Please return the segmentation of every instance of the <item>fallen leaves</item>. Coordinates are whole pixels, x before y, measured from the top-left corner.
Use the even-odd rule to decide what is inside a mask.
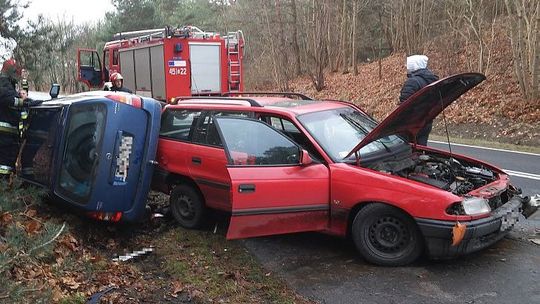
[[[486,81],[464,95],[445,110],[446,122],[452,126],[466,124],[497,130],[499,132],[486,132],[477,136],[498,141],[505,140],[511,143],[519,142],[533,146],[537,146],[539,142],[538,137],[533,135],[540,132],[540,100],[526,101],[521,95],[518,83],[514,79],[513,70],[507,67],[512,66],[510,50],[506,41],[497,41],[501,47],[499,52],[495,52],[492,59],[498,66],[493,65]],[[382,79],[378,73],[378,62],[366,63],[359,65],[359,74],[355,76],[351,73],[346,74],[336,73],[325,73],[326,88],[318,93],[311,86],[309,78],[303,77],[293,80],[290,84],[292,91],[300,92],[318,99],[340,99],[354,102],[379,121],[383,119],[396,109],[399,93],[402,85],[406,78],[404,67],[405,54],[397,53],[382,59]],[[442,50],[432,49],[427,54],[430,58],[430,66],[440,78],[461,72],[468,72],[466,63],[469,58],[459,53],[454,55],[460,58],[454,58],[456,64],[451,71],[443,65],[450,60],[442,55]]]
[[[32,219],[23,224],[26,232],[31,235],[36,234],[39,232],[42,226],[42,225],[39,221]]]
[[[67,287],[72,290],[74,290],[78,289],[81,284],[77,281],[75,277],[62,277],[61,280],[62,284],[63,284]]]
[[[6,226],[12,223],[13,219],[13,215],[12,214],[8,212],[4,212],[0,217],[0,225],[5,226]]]
[[[177,297],[179,293],[183,291],[184,289],[184,285],[182,282],[178,281],[173,281],[172,284],[172,289],[170,295],[174,297]]]

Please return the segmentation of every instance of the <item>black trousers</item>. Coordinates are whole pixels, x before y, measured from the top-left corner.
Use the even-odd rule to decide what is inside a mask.
[[[432,122],[433,121],[429,122],[418,132],[417,137],[417,144],[427,146],[428,138],[430,133],[432,129]]]
[[[19,150],[19,138],[18,134],[0,133],[0,174],[9,175],[11,172],[6,173],[5,168],[7,167],[11,168],[12,172],[15,173],[15,167],[18,154]]]

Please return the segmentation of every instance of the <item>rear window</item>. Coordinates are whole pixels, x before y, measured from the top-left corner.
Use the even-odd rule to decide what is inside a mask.
[[[104,104],[76,104],[71,106],[68,121],[61,167],[59,171],[58,186],[59,193],[81,204],[87,203],[92,191],[91,191],[96,170],[99,163],[98,151],[101,151],[102,141],[105,129],[107,108]]]
[[[190,130],[195,127],[201,114],[201,110],[173,110],[171,111],[165,111],[162,117],[160,133],[160,137],[162,137],[176,140],[187,141],[190,139]]]

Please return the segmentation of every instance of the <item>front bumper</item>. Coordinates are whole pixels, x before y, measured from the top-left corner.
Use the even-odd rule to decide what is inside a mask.
[[[517,221],[520,214],[524,212],[524,209],[529,210],[527,217],[536,212],[538,207],[531,213],[529,201],[519,196],[515,196],[503,205],[495,210],[490,217],[480,219],[461,223],[466,225],[466,231],[463,239],[457,246],[452,246],[452,232],[455,222],[449,221],[432,220],[423,218],[415,218],[420,229],[424,237],[425,244],[428,255],[432,258],[451,258],[481,250],[492,245],[504,237],[512,228]]]

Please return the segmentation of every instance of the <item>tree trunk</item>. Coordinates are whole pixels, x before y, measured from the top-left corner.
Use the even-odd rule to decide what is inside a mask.
[[[353,7],[352,28],[352,39],[351,58],[351,62],[353,69],[353,75],[357,75],[358,73],[357,62],[356,63],[357,55],[356,45],[357,39],[357,24],[358,4],[358,0],[353,0]]]
[[[292,44],[294,56],[295,56],[295,75],[297,76],[301,75],[301,69],[300,50],[298,42],[298,28],[297,13],[296,0],[291,0],[291,7],[293,22]]]

